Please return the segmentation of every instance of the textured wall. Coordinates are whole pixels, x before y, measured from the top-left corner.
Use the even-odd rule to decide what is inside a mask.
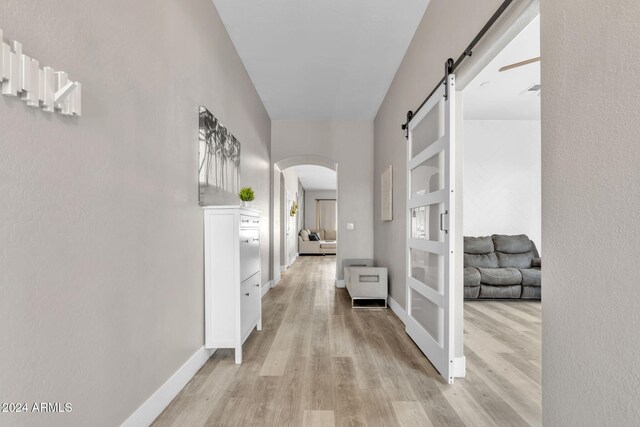
[[[297,156],[310,155],[320,156],[338,163],[338,221],[337,278],[342,278],[342,260],[353,258],[373,258],[373,252],[373,123],[369,121],[281,121],[272,121],[272,158],[274,162]],[[346,225],[349,221],[355,223],[355,231],[346,231]]]
[[[527,234],[541,250],[541,139],[540,120],[464,120],[464,176],[463,183],[464,201],[463,222],[464,236],[479,236],[495,234]]]
[[[634,0],[620,0],[595,7],[581,0],[542,1],[541,19],[542,83],[543,246],[545,251],[543,274],[543,420],[545,426],[640,426],[640,342],[637,331],[640,324],[640,295],[637,263],[640,256],[640,144],[640,78],[640,31],[640,3]]]
[[[406,140],[400,126],[405,120],[407,110],[415,110],[422,101],[443,76],[445,60],[450,57],[457,58],[502,2],[501,0],[490,0],[479,2],[464,0],[431,0],[421,22],[375,119],[374,194],[374,214],[375,258],[378,264],[389,268],[389,278],[390,294],[400,305],[405,306],[406,200]],[[381,222],[380,177],[389,164],[393,165],[393,222]]]
[[[0,425],[69,425],[118,426],[203,345],[203,272],[202,213],[198,206],[197,159],[197,106],[206,105],[243,143],[243,181],[257,189],[257,206],[264,211],[263,241],[268,242],[270,120],[210,0],[91,0],[79,1],[3,0],[0,4],[0,24],[6,39],[23,41],[25,52],[56,68],[63,69],[83,84],[83,118],[69,119],[28,108],[23,101],[0,96],[0,242],[0,333],[3,343],[0,352],[0,395],[3,401],[73,402],[73,413],[49,416],[0,414]],[[268,276],[268,244],[263,268]]]

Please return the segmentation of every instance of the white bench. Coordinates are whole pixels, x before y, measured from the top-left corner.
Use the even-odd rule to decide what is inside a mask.
[[[384,307],[387,308],[388,284],[388,273],[387,268],[374,266],[374,261],[370,259],[348,259],[343,262],[345,283],[352,300],[352,308],[356,308],[355,303],[356,300],[384,300]]]

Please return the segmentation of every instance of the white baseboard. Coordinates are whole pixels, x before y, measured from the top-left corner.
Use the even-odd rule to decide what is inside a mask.
[[[337,288],[345,288],[345,283],[343,279],[336,279],[335,284]]]
[[[261,297],[263,298],[267,293],[274,285],[273,284],[273,280],[270,280],[261,287]]]
[[[272,286],[270,287],[275,287],[280,282],[281,278],[281,273],[278,273],[274,278],[272,281]]]
[[[406,326],[407,323],[407,313],[405,309],[403,308],[389,295],[388,298],[388,304],[391,309]]]
[[[200,368],[202,367],[215,351],[207,349],[203,346],[198,350],[158,389],[132,414],[122,423],[121,427],[132,427],[149,426],[156,419],[175,397],[193,377]]]
[[[288,262],[288,264],[287,268],[289,268],[297,259],[299,255],[299,254],[296,253]]]
[[[263,285],[261,289],[262,297],[264,297],[270,289],[274,287],[278,284],[281,279],[281,273],[278,273],[276,277],[265,284]]]
[[[281,265],[281,272],[285,272],[287,270],[287,266],[283,265]]]

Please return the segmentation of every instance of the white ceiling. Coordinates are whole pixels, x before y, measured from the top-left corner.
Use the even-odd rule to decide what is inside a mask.
[[[231,38],[272,120],[288,119],[373,119],[386,93],[430,0],[277,0],[263,1],[213,0]]]
[[[464,118],[470,120],[540,120],[540,97],[535,96],[520,94],[533,85],[540,83],[540,62],[527,65],[503,72],[497,71],[503,66],[540,56],[540,20],[538,16],[467,86],[464,91]],[[486,82],[491,82],[482,86]]]
[[[324,167],[312,165],[300,165],[293,167],[301,183],[305,190],[337,190],[337,175],[335,171]]]

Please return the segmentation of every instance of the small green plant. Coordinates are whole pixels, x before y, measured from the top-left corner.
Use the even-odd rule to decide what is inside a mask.
[[[241,201],[248,202],[253,201],[255,197],[254,190],[250,187],[245,187],[240,190],[240,191],[238,195]]]
[[[298,203],[294,201],[291,208],[290,212],[290,216],[296,216],[296,215],[298,212],[299,208]]]

